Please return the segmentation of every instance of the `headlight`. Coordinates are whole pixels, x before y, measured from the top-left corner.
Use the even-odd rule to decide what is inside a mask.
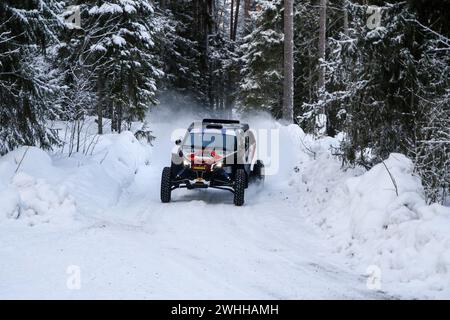
[[[219,169],[223,167],[223,162],[222,160],[217,162],[214,164],[214,169]]]
[[[186,167],[190,167],[191,166],[191,162],[189,160],[185,159],[183,161],[183,165]]]

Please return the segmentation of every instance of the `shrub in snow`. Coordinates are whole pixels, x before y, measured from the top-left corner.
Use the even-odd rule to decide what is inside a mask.
[[[148,123],[146,122],[145,121],[141,129],[137,130],[134,134],[134,135],[139,141],[147,143],[153,146],[152,142],[157,138],[153,135],[153,133],[148,127]]]

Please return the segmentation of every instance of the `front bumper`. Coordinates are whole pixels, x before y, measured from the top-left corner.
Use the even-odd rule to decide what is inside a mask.
[[[193,189],[210,188],[225,189],[229,190],[230,188],[233,189],[234,185],[231,175],[223,168],[217,169],[213,171],[207,170],[210,168],[206,168],[206,170],[197,170],[193,168],[187,168],[185,167],[180,169],[178,173],[175,176],[172,182],[172,189],[182,188]]]

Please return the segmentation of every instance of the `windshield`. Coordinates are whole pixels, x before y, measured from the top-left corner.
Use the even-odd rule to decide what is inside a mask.
[[[229,151],[235,151],[236,139],[235,135],[230,135],[223,133],[217,133],[205,132],[203,133],[189,133],[186,137],[182,146],[197,149],[207,149]]]

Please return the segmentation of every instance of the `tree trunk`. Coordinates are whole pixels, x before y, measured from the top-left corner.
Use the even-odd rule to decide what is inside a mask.
[[[194,0],[193,7],[194,5],[194,16],[193,18],[195,27],[194,28],[194,29],[197,34],[197,35],[201,32],[200,23],[199,19],[200,21],[199,4],[199,0]]]
[[[293,102],[294,80],[293,74],[294,72],[294,64],[293,49],[294,45],[293,40],[293,22],[294,18],[293,13],[293,0],[285,0],[284,5],[285,6],[284,11],[284,75],[283,98],[283,105],[282,116],[283,120],[287,123],[293,123]]]
[[[343,9],[344,17],[343,16],[344,22],[344,27],[343,25],[344,31],[344,33],[347,37],[349,34],[349,25],[348,10],[346,5],[347,3],[347,1],[344,1],[343,5]]]
[[[314,90],[313,86],[314,84],[312,80],[313,78],[313,70],[312,63],[311,59],[308,59],[308,77],[309,75],[308,82],[308,92],[309,96],[308,103],[312,103],[313,99],[313,94]],[[308,56],[311,57],[312,55],[311,51],[311,47],[308,47]]]
[[[98,80],[97,81],[97,118],[98,130],[98,134],[103,134],[103,113],[104,93],[104,81],[102,76],[99,76]]]
[[[223,3],[221,7],[220,13],[218,19],[218,24],[221,30],[225,33],[225,25],[224,20],[226,4],[227,0],[223,0]]]
[[[240,0],[236,0],[236,9],[234,23],[233,32],[233,36],[232,40],[234,41],[236,40],[237,30],[239,18],[240,4]]]
[[[110,113],[111,121],[111,133],[115,132],[116,130],[115,121],[114,106],[114,102],[111,101]]]
[[[121,129],[123,120],[123,109],[121,104],[120,104],[117,109],[117,113],[116,122],[117,132],[120,133],[121,133]]]
[[[325,66],[319,66],[318,96],[324,105],[324,109],[322,111],[326,116],[326,134],[329,136],[333,136],[336,134],[334,126],[335,113],[331,110],[332,106],[325,106],[325,80],[325,73],[326,71]],[[319,25],[319,44],[318,48],[319,58],[319,63],[322,64],[326,61],[326,47],[327,11],[327,0],[320,0],[320,4]]]
[[[249,19],[250,17],[251,0],[245,0],[244,7],[244,13],[245,19]]]
[[[77,124],[77,141],[76,152],[78,153],[80,149],[80,145],[81,131],[82,126],[81,125],[81,120],[78,119],[76,120]]]
[[[319,63],[323,63],[325,60],[326,38],[326,22],[327,0],[320,0],[320,6],[319,11],[320,9],[319,24],[319,36],[318,53]],[[318,85],[319,93],[319,97],[323,93],[325,85],[325,68],[321,66],[319,68],[319,81]]]
[[[219,93],[219,111],[220,109],[223,113],[224,107],[224,91],[225,93],[224,87],[225,77],[224,79],[224,74],[221,70],[220,74]]]
[[[230,40],[232,40],[233,36],[234,22],[233,24],[234,16],[234,0],[231,0],[231,4],[230,21]]]

